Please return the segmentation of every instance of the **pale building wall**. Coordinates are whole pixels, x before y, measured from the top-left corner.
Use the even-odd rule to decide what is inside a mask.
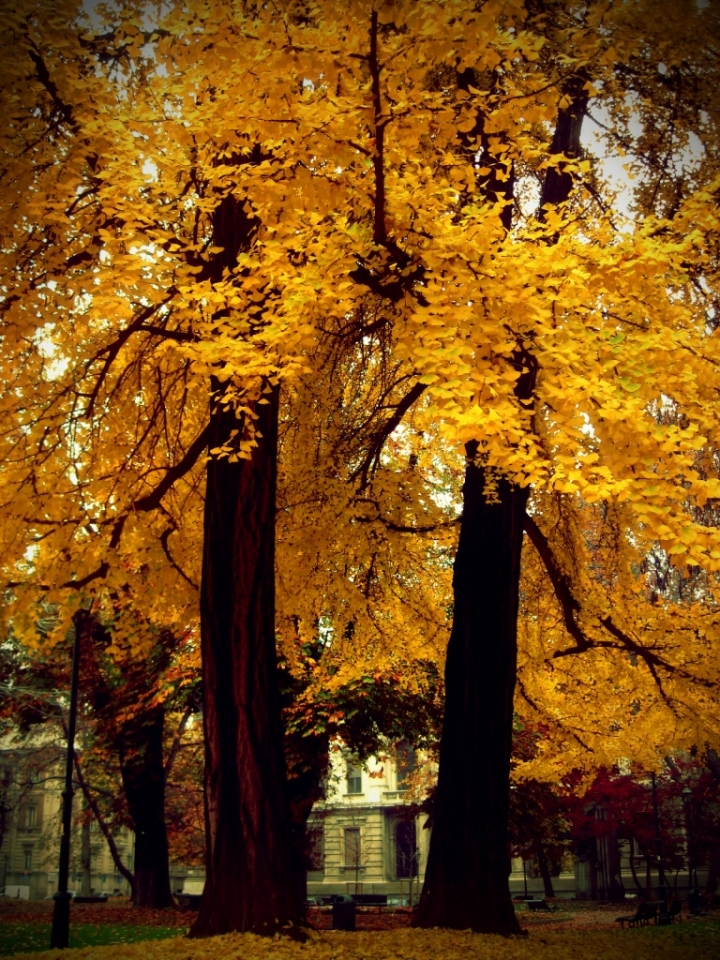
[[[310,829],[323,829],[323,870],[311,871],[308,876],[308,894],[313,895],[355,891],[366,893],[409,893],[411,878],[398,876],[396,833],[397,825],[403,821],[403,806],[407,791],[398,780],[398,771],[393,757],[370,758],[360,771],[360,792],[349,792],[346,774],[348,754],[339,746],[332,752],[326,800],[314,806],[309,825]],[[414,819],[420,883],[424,875],[430,832],[424,829],[425,816]],[[360,856],[358,862],[348,863],[345,830],[360,830]],[[418,878],[412,882],[415,890],[419,890]]]
[[[12,782],[3,801],[7,807],[5,835],[0,846],[0,888],[14,886],[29,887],[29,899],[41,899],[52,896],[57,890],[64,760],[57,757],[43,768],[36,784],[22,785],[24,760],[22,749],[12,742],[0,748],[0,767],[12,773]],[[91,860],[90,887],[94,893],[129,893],[129,883],[118,874],[108,845],[96,822],[90,823],[90,842]],[[78,894],[82,890],[81,827],[76,822],[73,830],[68,888]],[[124,864],[133,870],[134,837],[131,830],[124,828],[115,832],[115,839]],[[82,794],[77,790],[73,799],[73,812],[76,818],[83,802]]]

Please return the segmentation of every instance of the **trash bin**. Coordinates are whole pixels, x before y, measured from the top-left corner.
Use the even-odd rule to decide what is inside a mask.
[[[340,894],[333,897],[332,912],[332,929],[350,931],[355,931],[355,914],[356,904],[352,897],[348,895]]]

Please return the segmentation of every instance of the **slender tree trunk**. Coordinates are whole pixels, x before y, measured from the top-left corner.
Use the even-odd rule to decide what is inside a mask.
[[[639,895],[643,895],[644,891],[637,875],[636,866],[634,861],[635,857],[635,847],[634,840],[631,836],[629,839],[630,850],[629,861],[631,872],[636,889]]]
[[[135,878],[133,873],[129,871],[122,861],[116,843],[100,810],[96,800],[93,796],[86,781],[76,752],[74,753],[74,761],[76,776],[86,802],[93,814],[108,845],[113,861],[118,873],[128,881],[131,891],[131,899],[135,901]]]
[[[325,797],[322,782],[329,765],[329,739],[327,735],[314,735],[311,739],[303,738],[306,742],[305,749],[313,750],[312,763],[307,766],[301,763],[292,764],[292,759],[288,761],[288,748],[296,734],[289,735],[286,730],[284,737],[288,772],[288,796],[290,808],[292,843],[297,894],[302,904],[307,901],[307,873],[310,868],[307,825],[314,803]]]
[[[547,858],[541,840],[535,840],[535,850],[542,879],[544,886],[544,894],[546,898],[554,898],[555,896]]]
[[[259,444],[250,460],[210,459],[207,471],[201,610],[205,755],[206,881],[200,912],[190,934],[198,938],[236,930],[267,934],[282,931],[299,934],[305,905],[299,899],[291,835],[275,645],[274,561],[278,388],[274,386],[255,407]],[[218,404],[212,414],[210,449],[229,443],[232,430],[242,429],[232,410]]]
[[[124,788],[135,835],[134,878],[134,906],[161,909],[174,905],[170,884],[168,846],[165,819],[165,783],[163,757],[164,708],[160,706],[150,710],[143,710],[138,717],[124,726],[121,732],[120,762]]]
[[[486,470],[472,461],[478,444],[467,445],[468,460],[463,491],[463,517],[454,571],[454,620],[448,647],[445,678],[446,696],[433,829],[424,884],[414,923],[425,928],[436,926],[503,934],[520,933],[509,892],[507,868],[510,763],[513,699],[516,676],[516,638],[521,550],[527,491],[513,486],[501,478],[497,481],[495,503],[486,498]]]
[[[82,823],[81,830],[81,870],[82,874],[81,887],[81,895],[88,896],[91,894],[91,842],[90,823],[89,819],[85,818]]]
[[[705,889],[705,896],[713,896],[716,892],[720,878],[720,840],[713,840],[709,846],[709,860],[708,871]]]

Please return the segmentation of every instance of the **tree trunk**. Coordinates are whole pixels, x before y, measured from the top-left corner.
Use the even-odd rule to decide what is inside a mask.
[[[190,936],[210,936],[236,930],[267,934],[282,931],[299,934],[305,905],[299,899],[292,845],[284,755],[275,643],[274,562],[278,387],[273,387],[255,407],[258,444],[250,460],[211,459],[208,463],[205,507],[201,615],[205,755],[206,883],[200,911]],[[242,428],[233,411],[218,404],[212,414],[210,449],[231,443],[231,431]]]
[[[544,887],[544,894],[546,898],[554,898],[555,896],[547,858],[541,840],[535,840],[535,850]]]
[[[705,889],[705,896],[713,896],[716,892],[720,878],[720,840],[713,840],[709,846],[709,858],[708,871]]]
[[[121,732],[120,763],[124,788],[135,835],[134,874],[134,906],[161,909],[174,906],[170,884],[168,843],[165,821],[165,782],[163,757],[164,706],[141,711],[137,718],[124,726]]]
[[[629,839],[630,854],[629,855],[629,863],[632,876],[638,895],[643,896],[645,891],[643,890],[638,877],[635,862],[635,845],[632,835]]]
[[[90,896],[92,892],[91,885],[92,887],[91,874],[92,869],[91,856],[91,843],[90,820],[85,817],[82,822],[81,829],[81,895],[86,896]]]
[[[288,795],[290,810],[292,844],[297,894],[302,904],[307,901],[307,873],[310,868],[307,824],[314,804],[324,798],[323,779],[327,772],[329,764],[329,737],[325,735],[315,735],[300,738],[296,733],[290,734],[286,731],[284,736],[288,774]],[[305,749],[313,752],[312,761],[306,764],[297,761],[299,757],[297,750],[290,750],[296,761],[288,760],[288,748],[296,737],[305,741]]]
[[[520,562],[527,491],[513,486],[501,478],[497,481],[496,502],[486,500],[486,470],[472,461],[478,444],[467,444],[468,459],[463,490],[463,518],[454,569],[454,620],[448,647],[445,676],[446,696],[434,817],[426,875],[414,925],[428,928],[436,926],[504,934],[521,933],[510,898],[507,870],[510,761],[514,690],[516,678],[516,635],[519,593]]]

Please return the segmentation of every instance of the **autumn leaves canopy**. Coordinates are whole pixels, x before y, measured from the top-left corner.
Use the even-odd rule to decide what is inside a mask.
[[[129,5],[88,20],[75,6],[27,2],[3,20],[3,46],[19,53],[2,64],[2,390],[3,436],[0,473],[6,615],[31,644],[39,596],[62,612],[56,635],[92,594],[114,620],[117,645],[141,654],[165,625],[197,622],[206,456],[241,464],[277,429],[277,632],[292,666],[297,638],[331,637],[323,680],[444,656],[464,454],[471,452],[491,503],[509,489],[527,490],[529,548],[524,550],[518,710],[544,715],[570,764],[589,746],[603,759],[615,759],[620,734],[650,762],[660,739],[717,744],[715,575],[720,567],[716,323],[718,218],[717,13],[712,4],[620,2],[354,2]],[[659,557],[673,583],[694,582],[692,600],[648,588],[642,574],[649,556]],[[619,154],[635,179],[624,186],[608,172]],[[214,429],[210,408],[237,421],[222,433]],[[579,144],[582,123],[599,137]]]

